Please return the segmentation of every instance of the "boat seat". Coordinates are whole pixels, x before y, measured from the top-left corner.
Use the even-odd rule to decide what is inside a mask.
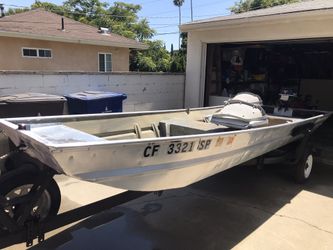
[[[134,126],[134,132],[139,139],[144,138],[149,138],[160,137],[159,131],[156,125],[157,124],[152,123],[150,128],[142,129],[139,124],[135,123]]]
[[[270,126],[284,124],[289,122],[293,122],[292,121],[291,119],[281,119],[274,117],[275,118],[271,117],[268,117],[268,125],[266,126]]]
[[[196,134],[213,133],[217,132],[230,131],[230,129],[224,126],[211,123],[208,123],[204,121],[198,121],[187,119],[172,119],[168,120],[160,121],[159,126],[160,131],[160,135],[161,137],[172,136],[191,135]]]
[[[157,125],[153,123],[152,122],[151,127],[147,127],[143,129],[142,129],[138,123],[134,123],[133,131],[129,131],[125,133],[111,135],[103,136],[103,139],[110,140],[125,140],[136,139],[151,138],[160,137],[160,134]]]

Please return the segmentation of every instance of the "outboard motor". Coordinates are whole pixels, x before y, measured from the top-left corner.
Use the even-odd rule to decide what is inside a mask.
[[[263,102],[260,96],[249,92],[242,92],[240,93],[239,93],[230,100],[235,101],[240,101],[245,102],[251,104],[260,105],[260,107],[263,103]],[[225,102],[228,103],[228,102],[229,101]]]
[[[264,110],[261,106],[262,102],[261,98],[257,95],[250,93],[245,92],[238,94],[233,98],[225,102],[225,104],[220,111],[210,116],[206,117],[206,120],[213,123],[231,128],[238,129],[244,129],[257,127],[264,126],[268,124],[268,119]]]

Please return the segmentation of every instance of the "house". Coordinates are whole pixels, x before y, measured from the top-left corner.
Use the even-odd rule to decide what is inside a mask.
[[[195,21],[181,26],[181,31],[188,33],[188,38],[185,101],[186,107],[194,107],[221,104],[229,96],[241,91],[250,91],[260,94],[266,103],[273,104],[280,90],[284,88],[292,89],[299,97],[297,107],[314,108],[329,110],[333,110],[333,100],[331,96],[333,92],[333,1],[321,0],[314,0],[251,11],[244,13]]]
[[[102,72],[119,71],[129,71],[129,55],[130,49],[146,49],[146,45],[134,40],[115,34],[104,28],[100,30],[95,27],[40,9],[36,9],[30,11],[0,18],[0,70],[49,71],[53,72],[66,71]]]

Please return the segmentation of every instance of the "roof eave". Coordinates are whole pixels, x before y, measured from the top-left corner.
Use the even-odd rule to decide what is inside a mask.
[[[0,36],[5,37],[9,37],[22,38],[31,39],[42,40],[59,42],[72,43],[73,43],[102,46],[117,47],[136,49],[148,49],[148,46],[145,44],[137,42],[136,44],[123,42],[105,41],[101,40],[97,40],[81,39],[64,37],[56,36],[51,36],[35,34],[18,32],[4,31],[0,31]]]
[[[228,19],[214,20],[210,19],[194,22],[184,24],[179,27],[182,32],[197,31],[206,30],[220,28],[224,28],[231,27],[236,25],[240,25],[247,24],[251,21],[251,23],[258,23],[270,21],[271,22],[277,22],[282,20],[284,21],[288,18],[293,19],[293,18],[316,17],[320,16],[322,19],[326,14],[330,15],[333,13],[333,9],[321,9],[319,10],[307,11],[293,12],[277,14],[266,15],[258,16],[246,17],[234,19]]]

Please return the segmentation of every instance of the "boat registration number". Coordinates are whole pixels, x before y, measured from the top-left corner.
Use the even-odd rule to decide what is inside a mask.
[[[196,150],[196,151],[200,151],[209,149],[210,145],[211,145],[212,139],[209,139],[205,140],[200,140],[197,144],[195,141],[185,142],[173,142],[168,145],[165,154],[169,155],[183,153],[192,152]],[[149,145],[144,149],[143,156],[146,157],[153,157],[157,155],[161,148],[159,144],[152,144],[154,145]]]

